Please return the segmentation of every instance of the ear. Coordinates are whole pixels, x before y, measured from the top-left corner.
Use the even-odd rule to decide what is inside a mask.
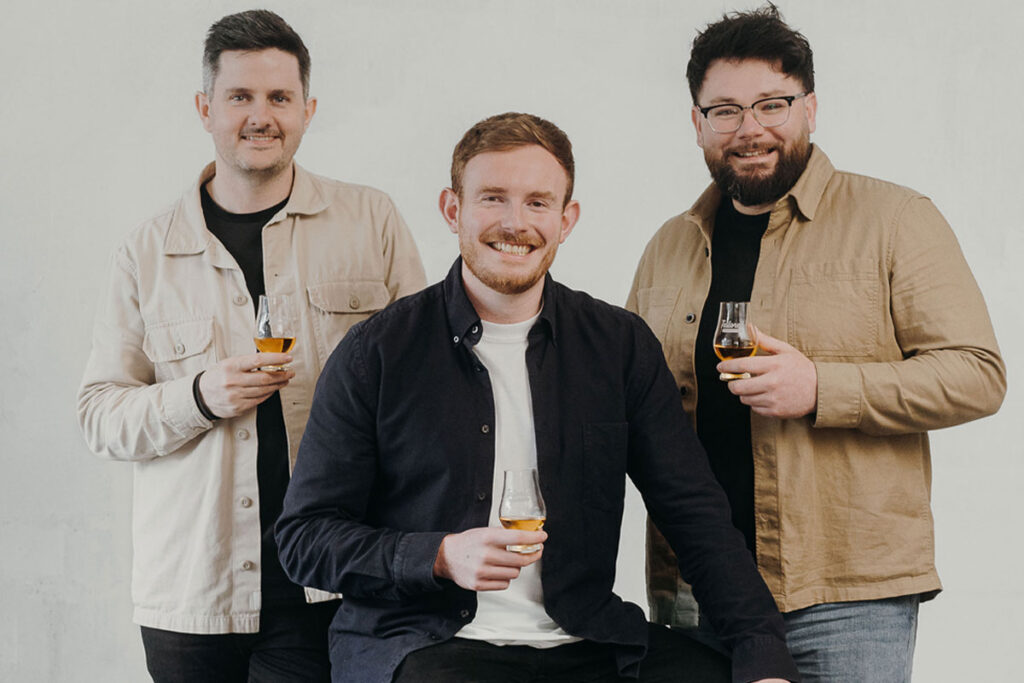
[[[305,104],[305,110],[304,131],[307,129],[316,111],[317,106],[317,102],[316,98],[309,98]]]
[[[458,230],[460,209],[459,196],[450,188],[445,188],[441,193],[439,199],[439,208],[452,233],[457,234]]]
[[[691,119],[696,132],[696,141],[698,146],[702,148],[704,147],[704,136],[702,128],[703,116],[695,104],[691,109]]]
[[[816,124],[815,121],[817,105],[816,94],[817,93],[811,92],[804,99],[806,116],[808,123],[808,133],[814,133]]]
[[[210,106],[208,97],[204,92],[198,91],[195,95],[195,105],[202,124],[207,133],[211,131],[211,125],[209,113],[209,108]]]
[[[563,244],[573,229],[579,218],[580,214],[580,203],[574,200],[569,202],[563,210],[561,230],[559,237],[559,244]]]

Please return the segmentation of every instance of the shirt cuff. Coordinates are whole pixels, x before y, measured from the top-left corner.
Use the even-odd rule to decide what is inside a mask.
[[[817,405],[813,423],[814,427],[843,428],[855,429],[859,427],[862,415],[862,380],[860,370],[856,363],[827,363],[815,362],[817,377]]]
[[[802,680],[785,642],[770,636],[759,636],[741,641],[732,650],[732,683],[749,683],[766,678],[781,678],[795,683]]]
[[[395,577],[400,591],[408,593],[416,593],[437,591],[443,589],[433,572],[434,565],[442,540],[448,534],[444,532],[412,532],[404,534],[398,544],[395,554]]]

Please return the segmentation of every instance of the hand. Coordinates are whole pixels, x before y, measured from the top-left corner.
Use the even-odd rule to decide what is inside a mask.
[[[434,566],[435,576],[452,580],[459,586],[473,591],[502,590],[507,588],[512,580],[518,577],[521,569],[539,560],[543,550],[530,554],[522,554],[506,550],[505,545],[543,543],[547,537],[546,532],[509,530],[493,527],[471,529],[460,533],[447,535],[442,541]]]
[[[752,378],[729,381],[729,389],[757,414],[777,418],[797,418],[810,414],[816,409],[817,393],[817,375],[814,363],[798,350],[786,343],[757,330],[759,350],[767,351],[770,355],[760,355],[720,362],[717,367],[720,373],[749,373]]]
[[[243,414],[268,398],[276,391],[287,385],[296,374],[290,370],[273,372],[257,371],[260,366],[288,363],[293,360],[292,355],[277,353],[256,353],[224,359],[205,371],[199,381],[200,395],[211,412],[221,418],[230,418]]]

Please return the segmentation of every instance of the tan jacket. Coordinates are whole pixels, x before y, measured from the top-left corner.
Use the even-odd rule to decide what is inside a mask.
[[[782,612],[822,603],[937,592],[941,587],[934,565],[933,523],[930,508],[931,467],[927,431],[965,422],[996,412],[1005,394],[1005,371],[982,296],[947,223],[928,199],[908,189],[871,178],[836,171],[822,151],[814,147],[808,167],[791,191],[776,203],[763,238],[751,296],[751,318],[764,331],[796,347],[814,361],[818,376],[817,415],[787,421],[751,415],[758,565]],[[684,406],[692,416],[700,403],[694,376],[694,344],[711,278],[711,230],[721,193],[712,185],[687,212],[668,221],[650,242],[638,267],[627,307],[643,316],[661,340],[668,363],[680,387]],[[685,606],[668,549],[655,539],[649,554],[649,586],[656,619],[667,622]]]
[[[133,574],[134,621],[145,626],[187,633],[250,633],[259,630],[261,568],[255,408],[240,417],[212,422],[203,417],[193,400],[192,383],[198,372],[227,357],[253,353],[254,308],[241,271],[228,250],[206,229],[198,188],[215,173],[213,163],[203,170],[198,183],[171,208],[132,231],[115,252],[109,282],[98,308],[91,351],[77,401],[80,424],[90,448],[102,458],[134,461]],[[424,287],[425,277],[415,244],[390,199],[380,191],[314,176],[297,166],[289,203],[262,229],[266,294],[292,296],[301,320],[292,366],[298,375],[280,392],[292,465],[311,405],[315,383],[328,355],[349,328],[391,302]]]

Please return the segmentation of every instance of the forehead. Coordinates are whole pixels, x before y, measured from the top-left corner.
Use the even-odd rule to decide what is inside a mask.
[[[467,193],[483,188],[504,188],[510,191],[533,192],[549,192],[560,198],[564,197],[568,183],[568,175],[555,156],[539,145],[530,144],[508,150],[485,152],[474,156],[467,162],[463,176],[463,185]]]
[[[699,103],[704,106],[720,102],[739,102],[744,103],[764,97],[793,94],[800,90],[801,84],[799,80],[782,72],[777,63],[751,59],[743,60],[720,60],[711,63],[706,72],[698,97]]]
[[[235,50],[225,51],[220,54],[214,87],[241,88],[270,87],[277,89],[301,90],[302,86],[298,60],[294,55],[275,48],[247,51]]]

